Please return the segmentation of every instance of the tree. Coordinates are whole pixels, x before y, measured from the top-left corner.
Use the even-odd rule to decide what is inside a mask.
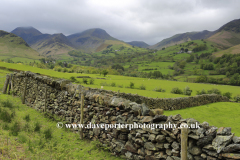
[[[108,71],[107,70],[103,70],[102,73],[104,76],[105,77],[108,73]]]
[[[186,47],[185,52],[188,52],[188,49]]]
[[[185,61],[181,61],[179,65],[180,68],[183,69],[185,67],[186,63]]]

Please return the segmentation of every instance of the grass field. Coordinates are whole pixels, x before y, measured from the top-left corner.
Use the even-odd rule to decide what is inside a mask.
[[[7,95],[0,94],[0,113],[6,111],[9,113],[15,113],[11,121],[12,122],[6,122],[5,123],[1,115],[0,122],[0,154],[0,159],[24,159],[29,160],[36,159],[55,159],[78,160],[82,159],[91,160],[96,160],[94,159],[102,160],[121,159],[111,155],[109,152],[100,149],[96,146],[97,142],[93,141],[91,142],[87,140],[79,140],[79,134],[74,133],[67,129],[58,129],[56,126],[57,122],[61,122],[60,120],[56,121],[52,121],[47,118],[42,114],[33,109],[21,104],[20,98],[17,98]],[[40,124],[40,128],[38,131],[36,128],[38,122]]]
[[[197,120],[201,123],[205,121],[209,123],[211,126],[213,125],[217,127],[232,127],[232,133],[235,133],[235,135],[240,136],[240,125],[239,127],[240,118],[239,114],[240,110],[240,103],[222,102],[217,102],[219,103],[214,103],[201,106],[188,108],[180,110],[170,111],[165,111],[164,114],[170,116],[168,115],[173,115],[180,114],[184,118],[193,118]]]
[[[159,98],[185,97],[183,96],[185,95],[171,94],[171,92],[172,88],[177,87],[181,89],[185,88],[187,85],[193,91],[192,96],[196,95],[198,89],[199,90],[206,89],[204,90],[209,90],[213,88],[217,88],[218,89],[223,93],[227,92],[231,92],[233,97],[239,94],[240,94],[240,87],[238,86],[220,85],[208,84],[192,83],[175,81],[161,80],[141,78],[134,77],[130,77],[114,75],[108,75],[103,79],[94,79],[94,85],[86,85],[82,83],[82,78],[77,78],[78,82],[79,80],[82,85],[88,86],[94,88],[101,88],[101,86],[103,86],[103,89],[123,92],[137,94],[148,97]],[[14,64],[8,63],[0,62],[0,66],[21,70],[27,71],[31,71],[36,73],[40,73],[46,75],[59,78],[70,79],[70,77],[85,76],[89,76],[93,78],[97,78],[98,77],[103,78],[105,77],[98,75],[100,74],[91,74],[69,73],[64,73],[51,70],[47,70],[29,66],[25,65]],[[155,87],[160,87],[166,90],[166,92],[164,93],[152,91]],[[134,83],[134,88],[136,89],[124,88],[129,86],[131,81],[132,82]],[[116,87],[106,86],[102,85],[104,83],[109,85],[113,83],[113,81],[116,85]],[[143,90],[137,89],[142,85],[146,86],[146,90]],[[118,87],[121,86],[123,87]]]

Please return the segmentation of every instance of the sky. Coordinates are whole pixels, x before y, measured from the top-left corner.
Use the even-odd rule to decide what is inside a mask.
[[[143,41],[151,45],[155,44],[166,38],[168,38],[176,34],[194,31],[200,31],[207,30],[212,31],[216,30],[225,24],[235,19],[240,19],[240,0],[1,0],[0,7],[0,30],[8,31],[9,32],[18,27],[22,27],[31,26],[39,30],[40,32],[52,34],[57,33],[62,33],[67,36],[68,35],[81,32],[88,29],[95,28],[99,28],[103,29],[113,37],[126,42],[135,41]]]

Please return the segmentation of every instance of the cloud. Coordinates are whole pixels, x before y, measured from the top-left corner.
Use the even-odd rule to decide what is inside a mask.
[[[154,44],[175,34],[192,31],[212,30],[216,30],[226,23],[234,19],[239,19],[240,11],[237,6],[240,6],[240,1],[234,0],[210,0],[170,0],[172,1],[147,0],[74,0],[69,1],[63,0],[1,0],[0,12],[1,30],[11,31],[17,27],[22,26],[32,26],[34,27],[43,33],[62,33],[66,35],[81,32],[87,29],[94,28],[101,28],[107,31],[112,36],[118,39],[126,41],[131,41],[135,40],[144,41],[150,44]]]

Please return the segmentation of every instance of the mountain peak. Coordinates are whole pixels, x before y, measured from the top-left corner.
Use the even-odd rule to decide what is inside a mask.
[[[222,31],[223,30],[228,31],[232,31],[238,33],[240,32],[240,19],[237,19],[233,20],[227,23],[218,29],[218,31]]]
[[[36,35],[41,35],[42,33],[33,27],[31,26],[28,26],[24,27],[18,27],[11,32],[12,33],[17,34],[15,35],[26,34],[30,34],[35,36]]]
[[[125,42],[133,46],[135,46],[145,48],[149,47],[150,46],[146,43],[142,41],[133,41],[129,42]]]

